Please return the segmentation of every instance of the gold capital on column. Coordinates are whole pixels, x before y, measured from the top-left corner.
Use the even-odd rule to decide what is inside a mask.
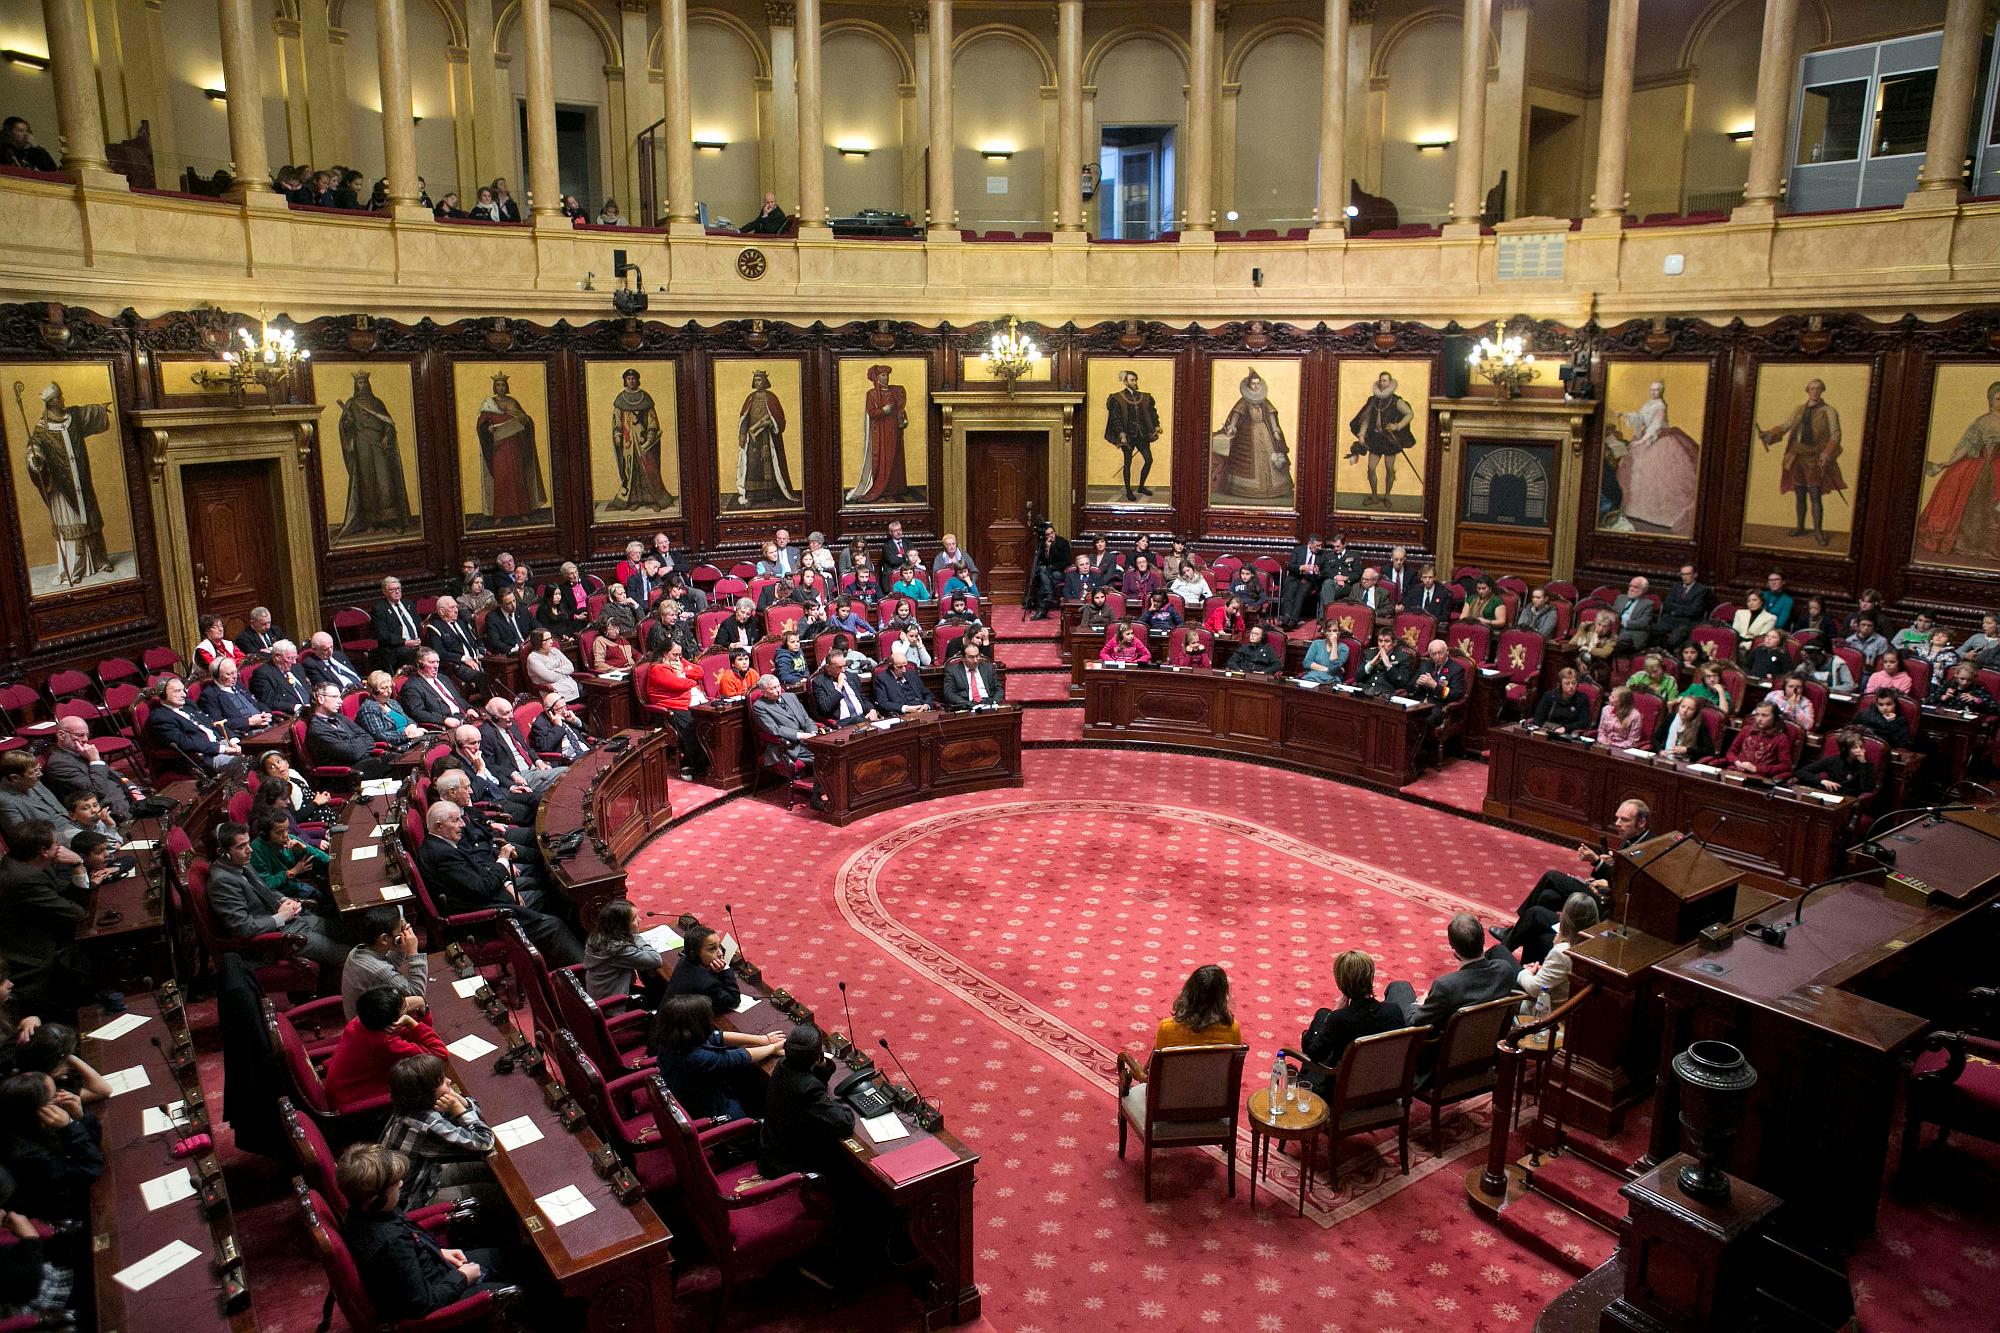
[[[796,6],[791,0],[766,0],[764,7],[768,25],[789,28],[795,25]]]

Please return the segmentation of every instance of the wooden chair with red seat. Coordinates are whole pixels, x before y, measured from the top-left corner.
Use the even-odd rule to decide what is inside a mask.
[[[1409,1174],[1409,1132],[1418,1055],[1430,1030],[1419,1027],[1406,1027],[1354,1040],[1346,1047],[1337,1066],[1325,1066],[1288,1047],[1279,1052],[1315,1077],[1315,1085],[1328,1104],[1327,1140],[1333,1189],[1339,1190],[1340,1139],[1393,1126],[1397,1127],[1401,1174]]]
[[[240,954],[251,966],[259,987],[269,995],[313,995],[319,990],[320,968],[316,962],[302,955],[303,937],[276,930],[245,938],[224,937],[217,929],[209,905],[208,890],[209,862],[196,857],[187,866],[185,884],[189,910],[197,941],[210,958],[219,961],[226,954]]]
[[[460,944],[480,973],[490,981],[499,980],[506,962],[505,953],[496,936],[500,921],[510,916],[503,909],[484,908],[469,912],[446,913],[436,901],[425,882],[415,854],[424,837],[423,814],[413,806],[405,810],[403,827],[396,853],[407,886],[411,888],[417,916],[430,952],[440,951],[453,943]],[[481,817],[478,812],[468,811],[467,818]]]
[[[329,1201],[300,1177],[293,1180],[302,1218],[329,1282],[328,1300],[339,1306],[350,1328],[391,1330],[395,1333],[430,1333],[483,1328],[514,1328],[512,1321],[504,1317],[517,1301],[520,1289],[510,1286],[477,1291],[422,1317],[388,1321],[377,1314],[354,1259],[341,1234]],[[330,1326],[330,1317],[320,1325],[322,1332]]]
[[[1492,635],[1489,627],[1477,621],[1456,620],[1447,626],[1444,637],[1453,655],[1476,665],[1486,663],[1489,659],[1492,646]]]
[[[148,677],[161,672],[179,673],[181,660],[176,651],[169,647],[159,646],[143,650],[140,658],[141,664]]]
[[[706,611],[696,616],[696,641],[698,649],[705,650],[712,646],[719,626],[734,615],[733,607]]]
[[[1252,568],[1256,570],[1265,587],[1267,597],[1276,596],[1280,593],[1285,572],[1285,562],[1278,557],[1267,555],[1254,557],[1251,562]]]
[[[1663,710],[1665,706],[1658,696],[1646,692],[1634,691],[1634,705],[1642,719],[1642,739],[1640,743],[1642,748],[1650,748],[1651,741]]]
[[[649,1097],[666,1115],[661,1134],[674,1158],[682,1205],[719,1269],[720,1287],[710,1327],[720,1327],[730,1295],[743,1275],[794,1259],[821,1244],[831,1218],[815,1209],[808,1187],[818,1178],[813,1174],[790,1173],[768,1181],[761,1177],[754,1159],[719,1170],[709,1153],[754,1137],[761,1122],[746,1118],[728,1121],[705,1134],[674,1098],[659,1074],[648,1075]]]
[[[1398,612],[1392,622],[1393,632],[1397,641],[1412,652],[1422,653],[1431,639],[1436,637],[1436,622],[1430,615],[1420,612]]]
[[[330,1143],[341,1146],[378,1135],[387,1119],[391,1102],[387,1091],[345,1108],[334,1107],[322,1081],[321,1062],[331,1054],[332,1041],[344,1027],[341,996],[331,995],[280,1012],[268,998],[264,1002],[264,1018],[271,1049],[287,1074],[294,1106],[315,1121]]]
[[[293,750],[293,762],[305,773],[312,784],[336,792],[346,792],[353,787],[355,779],[354,768],[338,764],[319,764],[313,760],[307,739],[308,721],[300,719],[291,722],[290,731]],[[375,751],[380,754],[386,747],[378,743]]]
[[[646,1046],[649,1017],[642,1009],[608,1016],[584,986],[580,968],[562,968],[548,975],[548,984],[554,1003],[555,1017],[562,1028],[574,1033],[583,1049],[603,1070],[615,1070],[619,1076],[651,1067],[655,1062]]]
[[[1494,663],[1504,679],[1504,703],[1517,712],[1530,712],[1536,701],[1536,689],[1540,680],[1547,642],[1542,636],[1526,630],[1509,630],[1500,635]]]
[[[1117,1064],[1119,1157],[1124,1159],[1129,1131],[1138,1131],[1143,1151],[1142,1177],[1145,1202],[1151,1203],[1150,1169],[1153,1154],[1156,1149],[1217,1146],[1227,1149],[1227,1195],[1233,1199],[1243,1067],[1248,1048],[1242,1045],[1155,1047],[1143,1072],[1130,1054],[1120,1051]]]
[[[1427,1077],[1415,1088],[1414,1096],[1429,1106],[1433,1152],[1442,1153],[1441,1110],[1445,1107],[1491,1091],[1497,1082],[1499,1063],[1499,1041],[1508,1033],[1522,998],[1517,994],[1458,1009],[1450,1015],[1431,1049],[1436,1055]]]
[[[336,611],[331,618],[332,631],[339,646],[358,667],[380,646],[372,636],[372,615],[364,608],[348,607]]]
[[[963,624],[941,624],[935,628],[932,652],[934,663],[941,664],[950,656],[956,653],[959,640],[964,636],[967,626]]]
[[[1561,581],[1552,581],[1544,584],[1544,590],[1552,598],[1557,598],[1574,603],[1579,595],[1577,587],[1573,582]]]
[[[763,614],[766,634],[781,636],[786,629],[800,624],[804,616],[804,608],[794,603],[767,607]]]
[[[586,1054],[572,1032],[559,1028],[539,1034],[538,1045],[553,1062],[555,1073],[583,1109],[593,1129],[620,1155],[648,1194],[660,1196],[674,1189],[678,1180],[673,1154],[666,1146],[651,1107],[651,1070],[636,1071],[607,1082],[597,1064]]]
[[[711,606],[719,601],[727,600],[733,605],[734,600],[747,594],[750,586],[746,579],[732,575],[718,580],[711,591]]]
[[[751,646],[751,659],[753,672],[758,676],[776,673],[776,655],[783,645],[781,640],[765,639]],[[711,657],[704,657],[700,660],[703,667],[705,679],[716,679],[708,670]],[[727,666],[727,658],[724,654],[721,666]]]
[[[1339,626],[1343,637],[1365,644],[1373,641],[1374,613],[1366,607],[1351,603],[1339,602],[1330,605],[1326,612],[1326,622]]]
[[[1920,701],[1927,695],[1931,681],[1932,671],[1931,663],[1912,654],[1905,654],[1903,664],[1911,679],[1910,697]]]
[[[1959,1131],[1991,1143],[2000,1143],[2000,1040],[1973,1032],[1975,1026],[1991,1033],[2000,1014],[2000,987],[1975,987],[1968,992],[1970,1022],[1954,1030],[1935,1031],[1926,1036],[1907,1083],[1904,1129],[1898,1174],[1907,1177],[1921,1149],[1923,1126],[1932,1124],[1938,1129],[1931,1146],[1934,1152],[1944,1149],[1952,1132]]]
[[[1113,589],[1107,592],[1106,608],[1109,615],[1115,620],[1125,619],[1127,603],[1122,591]]]

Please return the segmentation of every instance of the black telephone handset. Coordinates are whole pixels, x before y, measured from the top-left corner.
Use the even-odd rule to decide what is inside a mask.
[[[834,1088],[835,1096],[849,1103],[862,1118],[873,1118],[892,1111],[893,1104],[873,1073],[851,1075]]]

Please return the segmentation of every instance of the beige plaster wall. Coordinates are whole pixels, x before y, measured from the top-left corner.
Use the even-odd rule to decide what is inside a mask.
[[[1236,128],[1236,207],[1240,214],[1237,228],[1289,228],[1312,225],[1317,184],[1319,115],[1322,81],[1320,44],[1299,34],[1281,33],[1267,38],[1249,52],[1240,69]]]
[[[902,67],[897,57],[874,36],[852,31],[833,34],[825,41],[822,54],[823,86],[824,169],[828,207],[836,218],[866,208],[897,209],[902,188],[901,112],[898,91]],[[845,144],[870,150],[866,158],[843,158],[837,150]]]
[[[1042,230],[1050,226],[1044,193],[1045,126],[1041,95],[1042,66],[1034,54],[1016,41],[997,35],[979,38],[960,49],[954,63],[955,201],[962,227],[970,229]],[[1012,148],[1013,156],[1006,162],[988,162],[979,151],[989,147]],[[989,192],[988,180],[1006,182],[1004,192]]]

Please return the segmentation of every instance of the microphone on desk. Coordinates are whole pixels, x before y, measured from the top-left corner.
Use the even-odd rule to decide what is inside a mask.
[[[847,998],[847,989],[844,980],[839,980],[837,986],[842,1000],[843,1012],[847,1025],[850,1043],[858,1035],[855,1028]]]
[[[743,937],[738,929],[733,916],[733,906],[725,903],[725,915],[729,922],[732,935],[736,941],[737,955],[736,962],[738,971],[754,980],[761,976],[761,970],[749,960],[743,946]]]
[[[1946,791],[1947,799],[1957,794],[1961,788],[1973,788],[1983,793],[1990,799],[1996,798],[1996,792],[1991,788],[1983,784],[1967,779],[1962,779]]]
[[[880,1036],[877,1043],[895,1064],[897,1069],[904,1077],[917,1101],[916,1116],[919,1126],[927,1130],[936,1130],[942,1126],[942,1114],[922,1096],[907,1068],[893,1050],[886,1036]]]

